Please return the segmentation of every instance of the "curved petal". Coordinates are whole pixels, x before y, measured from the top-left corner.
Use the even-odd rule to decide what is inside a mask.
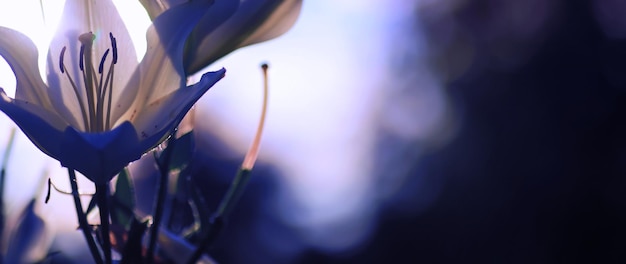
[[[53,158],[58,159],[62,147],[61,142],[63,131],[68,125],[64,120],[55,113],[34,104],[24,101],[9,98],[4,91],[0,88],[0,110],[15,122],[29,139],[43,152]]]
[[[143,153],[150,149],[144,150],[138,148],[139,144],[135,128],[130,122],[126,122],[112,130],[101,133],[86,133],[78,131],[72,127],[68,127],[64,132],[61,141],[63,147],[58,158],[63,166],[79,171],[93,182],[97,184],[108,182],[118,173],[131,162],[140,158]]]
[[[193,34],[194,38],[190,39],[188,45],[188,52],[185,56],[186,72],[191,74],[199,71],[213,62],[238,48],[274,38],[284,33],[293,26],[299,15],[302,4],[302,0],[242,0],[235,14],[224,23],[214,30],[210,28],[207,30],[201,27],[214,25],[199,24]]]
[[[67,47],[63,60],[69,74],[77,85],[81,100],[86,101],[86,93],[81,72],[79,67],[81,43],[78,38],[81,34],[92,32],[95,36],[92,52],[93,61],[92,65],[84,65],[88,67],[93,67],[97,70],[101,59],[107,49],[112,49],[112,41],[109,34],[111,33],[116,41],[118,54],[113,83],[113,101],[115,102],[122,92],[120,88],[126,85],[138,63],[133,44],[128,32],[118,12],[111,0],[86,1],[82,0],[67,0],[63,12],[62,19],[50,45],[48,56],[48,84],[51,90],[50,94],[53,105],[57,108],[59,113],[73,115],[75,119],[82,120],[80,108],[77,97],[71,84],[66,75],[61,73],[59,65],[61,59],[60,55],[63,48]],[[110,53],[105,66],[109,66],[113,58]],[[76,127],[81,127],[80,124],[72,124]]]
[[[216,0],[210,8],[206,12],[202,18],[197,24],[187,40],[188,45],[185,50],[183,55],[184,57],[185,72],[190,75],[196,73],[198,70],[190,71],[189,65],[199,58],[195,56],[205,56],[211,51],[198,51],[196,44],[202,42],[209,35],[229,19],[235,14],[240,5],[240,1],[226,0]]]
[[[253,33],[246,38],[238,47],[242,47],[269,40],[277,37],[287,32],[295,23],[299,17],[302,5],[302,0],[284,0],[282,1],[266,1],[269,2],[276,2],[275,5],[268,4],[258,9],[257,14],[267,14],[266,18],[256,28]],[[249,0],[245,2],[254,2]]]
[[[21,33],[12,29],[4,27],[0,27],[0,54],[8,63],[11,67],[15,75],[17,84],[15,98],[20,100],[27,101],[31,103],[39,105],[47,109],[51,109],[51,105],[47,95],[47,87],[41,77],[38,65],[38,54],[37,49],[33,42],[27,37]]]
[[[179,4],[186,2],[186,0],[139,0],[139,2],[143,5],[151,19],[152,20],[165,11],[170,8]]]
[[[177,90],[147,105],[137,116],[133,123],[137,130],[138,136],[142,141],[142,148],[150,149],[154,147],[169,135],[178,125],[189,110],[202,95],[217,82],[225,76],[225,68],[221,70],[204,74],[199,82],[191,86]]]
[[[157,18],[147,32],[147,38],[148,48],[144,57],[130,82],[124,89],[124,94],[116,103],[116,107],[113,111],[112,120],[116,120],[118,124],[125,121],[134,119],[136,114],[149,103],[180,88],[185,86],[185,74],[183,68],[182,55],[186,39],[193,28],[202,17],[205,11],[211,4],[207,1],[193,1],[169,9]],[[126,104],[131,105],[126,112],[123,106]]]

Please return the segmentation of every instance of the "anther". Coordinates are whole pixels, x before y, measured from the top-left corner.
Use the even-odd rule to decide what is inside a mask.
[[[103,71],[104,64],[108,54],[110,50],[111,49],[107,49],[104,54],[101,60],[99,67],[99,73],[101,74]]]
[[[111,42],[111,44],[113,52],[112,57],[113,55],[113,64],[116,64],[117,62],[117,55],[118,57],[117,49],[116,38],[113,37],[112,33],[109,33],[110,38]]]
[[[66,46],[65,45],[62,49],[62,50],[60,54],[59,65],[61,73],[65,73],[64,70],[64,62],[63,64],[64,59],[64,55],[66,50]]]
[[[44,202],[46,205],[49,202],[51,194],[51,185],[52,183],[50,178],[48,178],[47,191],[47,192]]]
[[[84,71],[84,45],[81,45],[80,51],[79,55],[80,53],[79,60],[79,67],[81,71]]]

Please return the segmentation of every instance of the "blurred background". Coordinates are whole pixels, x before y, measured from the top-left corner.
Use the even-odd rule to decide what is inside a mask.
[[[291,31],[277,39],[238,50],[212,65],[208,69],[228,68],[227,76],[202,98],[196,109],[196,152],[193,165],[193,182],[202,188],[209,203],[216,204],[234,174],[253,136],[261,106],[261,62],[270,62],[270,107],[259,161],[245,195],[227,227],[210,252],[221,263],[600,263],[623,263],[626,258],[626,90],[626,4],[616,0],[557,0],[545,1],[449,0],[331,1],[304,1],[301,16]],[[9,214],[25,204],[36,192],[45,170],[61,188],[67,188],[65,171],[39,151],[20,133],[9,165],[7,199]],[[41,15],[37,0],[33,6],[0,9],[1,24],[41,37],[43,51],[47,35],[27,26],[43,22],[35,18],[22,22],[11,14]],[[71,201],[67,196],[54,194],[49,205],[37,204],[40,214],[58,230],[72,232],[73,211],[63,211],[53,204]],[[140,48],[148,19],[138,20],[140,7],[116,2]],[[15,87],[10,69],[3,64],[0,87]],[[6,138],[13,123],[2,114],[0,138]],[[87,192],[93,187],[82,183]]]

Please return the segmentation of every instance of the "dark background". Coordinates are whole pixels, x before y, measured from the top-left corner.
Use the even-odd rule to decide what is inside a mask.
[[[296,231],[282,224],[271,214],[266,201],[280,184],[271,177],[257,177],[253,179],[230,225],[217,242],[210,254],[222,263],[625,263],[626,258],[626,40],[625,5],[616,0],[594,1],[542,1],[538,0],[518,1],[479,0],[475,1],[440,1],[457,3],[452,5],[435,4],[415,9],[415,23],[407,32],[418,29],[426,39],[429,51],[428,64],[444,84],[458,123],[454,137],[445,144],[417,156],[411,149],[420,148],[422,143],[398,138],[380,128],[379,153],[398,152],[396,160],[378,160],[376,172],[382,178],[399,163],[411,165],[404,188],[383,203],[377,228],[362,246],[346,252],[327,252],[311,249],[297,256],[284,256],[270,248],[267,243],[300,243]],[[440,182],[440,192],[426,208],[412,208],[410,200],[419,198],[415,187],[418,182]],[[400,58],[396,64],[398,75],[411,75],[418,58],[409,50],[391,50]],[[260,173],[273,174],[271,167],[261,165]],[[226,183],[218,183],[216,190],[223,190]]]

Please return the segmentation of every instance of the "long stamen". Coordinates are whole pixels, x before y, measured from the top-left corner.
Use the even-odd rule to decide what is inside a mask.
[[[88,129],[88,125],[89,125],[87,117],[87,115],[83,101],[76,85],[68,72],[66,75],[72,87],[78,101],[82,116],[85,129]],[[66,68],[64,64],[64,56],[66,49],[65,45],[61,52],[59,62],[60,69],[61,73],[66,73]]]
[[[82,62],[80,65],[85,77],[84,79],[89,111],[90,128],[89,131],[97,131],[96,112],[96,105],[94,101],[94,73],[92,65],[93,65],[92,50],[93,46],[94,34],[90,32],[91,33],[86,33],[79,36],[79,40],[82,44],[81,51],[81,62],[84,57],[84,65]],[[84,67],[85,63],[88,67],[86,71]]]
[[[106,126],[105,124],[106,129],[111,129],[110,119],[112,108],[111,110],[112,104],[113,82],[114,74],[114,64],[112,64],[109,71],[110,75],[111,83],[110,81],[109,91],[107,111],[106,122]]]
[[[118,55],[117,48],[116,38],[114,37],[112,33],[109,33],[111,44],[113,55],[112,54],[113,59],[109,69],[109,73],[107,77],[107,81],[108,80],[110,75],[110,85],[108,91],[108,98],[107,113],[105,121],[105,126],[106,130],[111,128],[110,120],[112,101],[113,88],[114,70],[114,66],[117,62]]]
[[[107,49],[104,54],[102,58],[99,66],[99,71],[97,71],[101,74],[102,74],[104,65],[105,62],[109,52],[110,52],[110,49]]]
[[[263,82],[263,86],[264,89],[263,94],[263,100],[261,116],[257,129],[253,142],[246,155],[242,164],[241,168],[247,170],[252,170],[258,155],[260,144],[262,134],[266,116],[267,112],[268,98],[268,64],[263,63],[262,67],[264,84]]]
[[[103,130],[105,124],[103,120],[104,102],[104,97],[106,92],[106,88],[108,81],[108,74],[106,81],[103,77],[103,72],[104,64],[109,53],[111,49],[107,49],[104,54],[101,60],[98,70],[100,81],[98,82],[97,105],[97,114],[98,130]]]
[[[113,69],[112,69],[114,64],[111,63],[109,70],[105,79],[103,87],[102,96],[100,99],[100,101],[102,105],[101,110],[103,111],[101,115],[104,115],[104,111],[103,109],[104,107],[105,97],[108,91],[108,96],[107,113],[106,118],[102,121],[103,129],[109,130],[110,128],[110,115],[111,101],[112,95],[111,93],[113,85]]]

